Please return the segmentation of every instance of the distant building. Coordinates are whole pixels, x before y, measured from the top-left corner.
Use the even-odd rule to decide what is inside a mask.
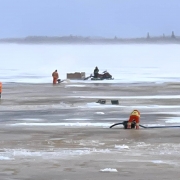
[[[172,31],[172,33],[171,38],[175,38],[174,31]]]
[[[148,31],[147,35],[147,39],[150,39],[150,36]]]

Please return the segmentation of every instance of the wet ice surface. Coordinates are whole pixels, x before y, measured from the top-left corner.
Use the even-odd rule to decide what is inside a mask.
[[[141,124],[148,126],[180,125],[179,88],[179,84],[166,84],[146,86],[140,84],[134,85],[130,84],[125,86],[120,84],[93,84],[87,87],[79,85],[73,84],[67,87],[67,84],[54,87],[50,84],[34,85],[19,84],[9,85],[4,85],[3,96],[1,103],[0,120],[1,124],[0,131],[1,135],[0,146],[0,167],[2,170],[1,176],[7,178],[8,176],[19,179],[30,178],[33,174],[40,179],[42,172],[47,175],[47,179],[51,177],[58,179],[60,172],[63,179],[74,177],[84,179],[94,172],[94,179],[107,179],[105,178],[118,179],[119,175],[125,179],[132,178],[132,174],[135,179],[140,178],[136,173],[137,169],[143,178],[141,171],[145,172],[154,178],[158,176],[161,179],[168,176],[170,171],[177,178],[179,171],[179,151],[180,147],[179,142],[179,129],[154,129],[124,130],[121,125],[110,129],[109,126],[115,123],[123,121],[127,119],[131,111],[136,107],[141,113]],[[100,104],[96,103],[98,98],[107,98],[106,104]],[[110,101],[112,98],[120,100],[118,105],[112,105]],[[102,176],[107,173],[112,176]],[[116,168],[117,172],[113,173]]]
[[[20,158],[21,160],[29,158],[52,159],[70,159],[74,158],[78,156],[98,154],[107,154],[108,156],[112,156],[115,154],[119,154],[117,159],[120,160],[122,155],[130,160],[132,158],[137,160],[143,158],[157,159],[162,161],[167,158],[169,162],[176,162],[176,165],[180,165],[174,158],[180,155],[179,150],[180,146],[178,138],[171,141],[173,142],[167,141],[176,136],[179,131],[175,129],[173,133],[172,130],[161,130],[161,132],[157,132],[156,130],[147,130],[148,132],[144,130],[141,132],[137,132],[137,130],[131,130],[130,134],[127,130],[122,130],[118,129],[114,130],[108,130],[96,128],[85,129],[69,128],[61,129],[61,132],[57,132],[53,133],[49,130],[45,129],[43,133],[41,128],[28,128],[21,131],[27,134],[23,137],[19,137],[20,129],[16,128],[15,130],[12,130],[13,137],[2,137],[6,139],[6,141],[1,140],[0,142],[1,146],[0,153],[1,160],[15,160]],[[57,131],[59,129],[57,127],[51,130]],[[112,131],[110,136],[106,135],[106,133],[111,133],[108,131]],[[123,134],[117,139],[119,132]],[[173,159],[169,159],[170,156]],[[106,137],[104,140],[103,136]],[[165,133],[167,135],[162,135]]]
[[[72,177],[72,172],[76,177],[80,173],[82,178],[89,172],[94,173],[94,177],[98,177],[100,172],[107,172],[109,173],[118,172],[122,177],[125,172],[129,174],[134,173],[134,169],[136,170],[142,171],[148,167],[148,173],[155,173],[149,177],[160,175],[159,176],[161,177],[160,173],[168,171],[174,176],[179,172],[180,163],[178,158],[180,154],[179,150],[180,146],[177,139],[170,142],[173,138],[179,135],[179,131],[165,130],[158,132],[153,130],[149,132],[132,130],[131,131],[116,129],[109,131],[107,129],[95,128],[68,128],[60,129],[58,127],[51,129],[44,129],[42,132],[42,128],[29,128],[22,130],[18,128],[13,130],[10,128],[12,137],[7,137],[7,134],[0,137],[6,141],[0,141],[0,166],[2,170],[1,175],[5,172],[7,173],[9,168],[18,173],[10,173],[11,177],[18,177],[18,179],[22,179],[35,175],[39,177],[42,172],[58,179],[58,175],[62,175],[68,177]],[[20,132],[27,135],[23,137],[19,137]],[[113,180],[117,178],[112,176]],[[128,174],[128,178],[132,177]],[[158,172],[155,171],[158,167]]]

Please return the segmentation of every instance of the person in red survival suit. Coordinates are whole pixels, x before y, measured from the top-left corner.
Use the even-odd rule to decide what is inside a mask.
[[[53,84],[56,84],[59,77],[59,75],[56,69],[52,74],[53,80]]]
[[[136,129],[139,129],[140,113],[138,110],[133,110],[130,115],[128,122],[127,129],[131,129],[131,124],[134,120],[136,123]]]

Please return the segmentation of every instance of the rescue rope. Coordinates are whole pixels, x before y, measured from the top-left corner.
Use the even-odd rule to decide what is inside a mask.
[[[145,128],[180,128],[180,126],[154,126],[146,127],[148,126],[139,125],[140,127]]]
[[[180,128],[180,124],[179,126],[148,126],[138,125],[141,127],[147,129],[148,129],[152,128],[150,129],[155,128],[153,129],[158,128]],[[118,125],[124,125],[124,122],[119,122],[121,123],[116,123],[110,126],[109,128],[111,128]]]
[[[120,124],[123,124],[123,122],[119,123],[117,123],[110,126],[111,129],[113,127]]]

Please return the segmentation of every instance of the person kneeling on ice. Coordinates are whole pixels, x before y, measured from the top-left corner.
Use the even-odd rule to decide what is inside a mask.
[[[139,129],[140,113],[138,110],[133,110],[130,115],[127,125],[127,129],[131,129],[131,124],[134,120],[136,124],[135,123],[136,129]]]
[[[56,69],[52,74],[53,80],[53,84],[56,84],[58,80],[59,76],[58,72],[57,71]]]

